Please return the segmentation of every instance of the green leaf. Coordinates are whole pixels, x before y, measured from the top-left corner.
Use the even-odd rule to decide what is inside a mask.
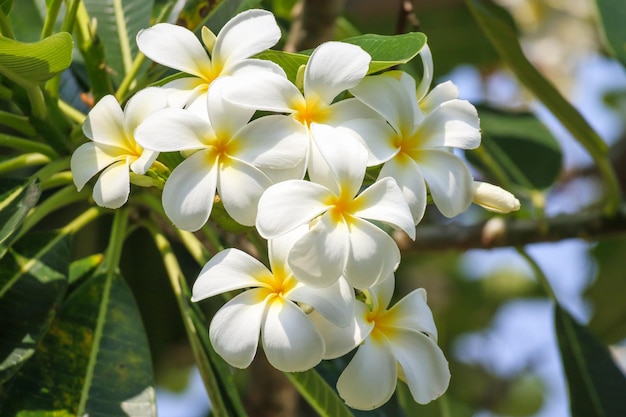
[[[560,174],[562,162],[562,155],[559,145],[550,132],[533,114],[524,112],[516,113],[505,112],[485,107],[478,107],[481,125],[483,151],[488,152],[514,182],[520,185],[537,189],[542,189],[551,186]],[[469,160],[483,170],[488,168],[477,159],[475,152],[466,152]]]
[[[69,283],[73,284],[87,277],[94,272],[97,267],[102,263],[104,257],[103,254],[94,254],[75,261],[71,263],[69,270]]]
[[[572,417],[621,417],[626,415],[626,403],[623,399],[626,395],[626,378],[615,364],[607,348],[603,345],[583,326],[578,323],[561,306],[555,305],[555,323],[558,343],[569,388],[570,404]]]
[[[40,197],[41,191],[36,181],[26,180],[14,180],[4,179],[0,185],[0,258],[2,258],[11,244],[24,218],[31,208],[35,206]]]
[[[626,9],[623,0],[596,0],[597,7],[599,14],[600,20],[605,42],[607,47],[624,66],[626,66],[626,25],[623,23],[626,22]]]
[[[47,331],[67,288],[67,278],[70,260],[69,238],[58,233],[47,233],[43,234],[30,234],[19,240],[4,258],[0,262],[0,326],[2,333],[0,340],[0,383],[7,382],[33,354],[39,342]]]
[[[293,373],[284,373],[312,408],[318,413],[320,417],[354,417],[352,412],[338,396],[338,395],[319,374],[314,368],[305,372]]]
[[[139,417],[156,416],[155,396],[149,347],[138,309],[130,289],[120,276],[112,274],[99,274],[84,283],[68,298],[33,357],[20,371],[7,391],[2,415],[11,416],[23,415],[24,410],[37,410],[36,416],[102,416]]]
[[[46,81],[70,66],[72,55],[73,42],[69,33],[60,32],[38,42],[32,43],[26,43],[3,37],[0,37],[0,73],[25,88],[31,87],[37,83]]]
[[[261,0],[188,0],[177,18],[177,24],[186,27],[195,32],[203,26],[208,26],[216,35],[226,23],[230,19],[240,12],[260,6]]]
[[[138,52],[138,48],[135,40],[138,32],[149,26],[154,0],[84,0],[85,6],[91,18],[95,18],[97,22],[97,34],[103,45],[107,64],[112,72],[112,78],[115,83],[119,84],[131,67],[132,63]]]
[[[8,15],[11,11],[14,3],[14,0],[0,0],[0,8],[4,14]]]

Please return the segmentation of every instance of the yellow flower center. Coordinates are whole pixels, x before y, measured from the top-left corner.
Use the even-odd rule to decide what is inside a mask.
[[[277,299],[281,300],[296,286],[297,282],[292,275],[280,267],[274,268],[273,273],[269,273],[257,278],[263,284],[262,298],[272,297],[270,301],[274,301]]]
[[[329,109],[327,105],[323,103],[316,97],[311,97],[301,102],[293,104],[292,107],[295,111],[293,117],[302,124],[308,126],[313,122],[322,123],[327,120],[329,113]]]
[[[331,206],[328,211],[330,214],[332,219],[336,224],[343,220],[349,223],[353,217],[353,213],[359,209],[361,205],[358,199],[353,199],[351,195],[349,195],[342,191],[338,197],[334,195],[328,198],[325,203],[329,206]]]

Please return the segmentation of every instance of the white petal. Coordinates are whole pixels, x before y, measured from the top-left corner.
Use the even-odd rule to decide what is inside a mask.
[[[213,59],[221,63],[226,71],[231,67],[243,59],[248,58],[273,46],[277,43],[281,36],[281,32],[272,13],[258,9],[253,9],[238,14],[225,24],[218,34],[212,52]]]
[[[253,360],[257,349],[260,331],[266,308],[266,301],[263,297],[265,289],[252,289],[239,294],[227,303],[214,315],[209,328],[209,337],[216,352],[227,362],[231,365],[238,368],[247,368]]]
[[[427,301],[426,292],[423,288],[418,288],[405,296],[392,307],[386,314],[392,316],[393,320],[386,321],[393,327],[425,333],[431,337],[436,343],[437,339],[437,330],[432,313],[426,302]]]
[[[225,209],[232,218],[241,225],[248,226],[254,226],[256,218],[258,201],[263,192],[272,184],[272,181],[260,170],[244,162],[229,158],[224,158],[220,161],[219,176],[217,186],[218,192],[223,202]]]
[[[402,192],[405,199],[409,206],[415,225],[420,222],[424,214],[427,203],[427,193],[425,181],[419,167],[413,159],[401,153],[384,164],[378,178],[390,177],[395,179]]]
[[[126,105],[124,112],[124,116],[125,130],[132,134],[139,125],[151,114],[167,106],[167,98],[168,94],[165,89],[157,87],[149,87],[141,90],[131,97]]]
[[[381,115],[357,99],[353,97],[334,102],[328,107],[329,113],[323,123],[334,126],[338,126],[354,119],[378,119],[384,121]]]
[[[273,185],[264,192],[259,201],[256,225],[260,235],[266,239],[275,238],[301,225],[306,224],[327,210],[328,206],[325,201],[331,194],[329,190],[317,184],[301,180],[290,180]]]
[[[425,404],[439,397],[448,389],[450,374],[447,361],[441,350],[434,341],[427,336],[419,332],[401,330],[393,333],[393,338],[389,339],[396,357],[402,369],[411,394],[417,403]]]
[[[121,207],[128,199],[130,191],[130,187],[129,168],[126,161],[119,161],[106,168],[101,174],[94,186],[93,193],[93,198],[98,206],[114,209]]]
[[[430,113],[438,106],[448,101],[458,99],[459,97],[459,88],[451,81],[446,81],[435,86],[419,103],[420,107],[424,113]]]
[[[148,150],[144,150],[141,155],[141,156],[131,163],[130,168],[133,172],[141,175],[145,174],[148,169],[150,168],[153,163],[159,156],[159,152]]]
[[[87,142],[78,147],[72,155],[70,163],[73,179],[79,192],[89,180],[98,172],[117,161],[125,160],[126,156],[122,149],[97,144],[94,142]]]
[[[216,161],[209,161],[206,151],[200,151],[193,154],[174,169],[165,184],[162,199],[165,212],[170,219],[178,228],[189,231],[195,231],[199,229],[206,223],[212,210],[216,187],[218,170]]]
[[[303,285],[299,285],[287,294],[288,298],[294,301],[306,303],[312,307],[331,322],[336,325],[342,327],[348,327],[354,318],[353,309],[355,300],[354,291],[345,278],[341,277],[336,282],[325,288],[319,288]]]
[[[244,126],[248,123],[254,113],[254,109],[246,108],[232,104],[224,99],[223,94],[229,82],[228,79],[222,78],[213,82],[207,94],[207,102],[209,119],[215,131],[220,132],[221,135],[225,135],[232,136]]]
[[[288,257],[288,263],[296,279],[308,285],[316,287],[325,287],[337,281],[344,271],[345,266],[349,251],[349,233],[346,225],[342,222],[335,223],[329,214],[325,214],[316,221],[314,226],[295,243]]]
[[[420,148],[425,149],[441,146],[454,147],[464,149],[474,149],[480,145],[480,139],[479,120],[476,108],[470,102],[463,100],[448,101],[437,107],[430,113],[426,117],[418,128],[416,133],[420,139]]]
[[[451,153],[446,151],[429,150],[421,152],[417,156],[416,161],[428,184],[431,195],[435,204],[442,214],[448,217],[453,217],[465,211],[471,203],[473,196],[473,180],[471,175],[467,166],[462,160]]]
[[[312,54],[305,69],[304,80],[304,93],[307,98],[317,96],[326,104],[330,104],[340,93],[357,85],[366,74],[372,57],[358,46],[339,42],[326,42],[316,48]]]
[[[259,73],[236,76],[236,82],[229,82],[223,94],[225,99],[239,106],[261,110],[289,113],[293,113],[296,105],[304,106],[304,98],[296,86],[291,83],[286,77],[277,74],[266,72],[259,72]]]
[[[368,290],[372,299],[372,310],[382,311],[386,310],[391,301],[395,288],[395,277],[392,273],[390,276],[383,280],[379,282]]]
[[[397,154],[400,149],[393,144],[397,134],[389,124],[381,118],[370,118],[368,119],[354,119],[342,124],[341,127],[351,130],[362,140],[369,152],[367,166],[371,166],[378,165],[387,161]]]
[[[220,294],[230,291],[250,287],[259,286],[258,278],[271,275],[270,271],[256,259],[250,255],[238,249],[231,248],[222,251],[218,253],[206,263],[199,274],[197,279],[193,285],[191,301],[195,302]]]
[[[361,187],[365,174],[368,157],[367,149],[348,129],[313,123],[311,127],[311,132],[318,150],[323,160],[313,158],[309,160],[308,170],[311,181],[324,185],[338,194],[342,193],[347,196],[354,197]]]
[[[511,193],[495,185],[488,183],[478,181],[474,181],[474,191],[473,202],[479,205],[489,211],[504,214],[513,211],[519,210],[520,206],[519,200]]]
[[[144,121],[135,131],[135,140],[144,148],[162,152],[170,152],[175,151],[201,149],[207,146],[208,138],[214,136],[213,129],[210,124],[207,117],[203,118],[193,113],[186,110],[175,108],[167,108],[153,114]]]
[[[206,90],[207,83],[204,79],[196,77],[183,77],[171,81],[167,83],[162,87],[167,93],[168,104],[170,107],[183,108],[197,100],[201,100],[206,102]]]
[[[87,137],[97,143],[127,149],[127,144],[126,133],[124,125],[124,115],[120,106],[115,97],[111,95],[107,95],[100,100],[90,111],[83,126],[83,131]]]
[[[152,60],[162,65],[190,74],[202,77],[211,72],[212,65],[207,53],[197,37],[189,30],[181,26],[167,23],[159,23],[147,29],[141,30],[138,34],[136,40],[140,51]]]
[[[324,357],[324,359],[334,359],[344,355],[352,350],[360,344],[370,333],[373,328],[374,324],[365,320],[360,320],[361,317],[365,317],[369,312],[369,308],[363,303],[359,301],[354,303],[354,313],[348,326],[346,327],[340,327],[334,324],[323,316],[317,311],[310,312],[309,317],[324,339],[326,347]]]
[[[304,312],[289,300],[276,297],[269,304],[266,316],[261,333],[264,351],[270,364],[281,371],[288,372],[298,372],[310,369],[321,361],[324,351],[324,341]]]
[[[410,210],[401,190],[395,180],[389,177],[385,177],[378,180],[359,195],[355,200],[360,209],[353,214],[357,217],[380,221],[404,231],[413,239],[415,238],[415,224]]]
[[[386,278],[396,270],[400,262],[400,252],[394,240],[385,232],[367,221],[354,218],[350,226],[350,250],[344,275],[355,288],[362,289],[369,288],[377,282]]]
[[[429,47],[426,43],[420,51],[420,57],[422,61],[423,67],[423,75],[419,85],[417,89],[413,88],[411,91],[416,90],[416,97],[420,100],[425,96],[429,89],[432,82],[433,77],[434,73],[434,69],[432,55]]]
[[[267,72],[276,74],[286,78],[286,72],[277,64],[268,60],[249,58],[241,61],[229,69],[229,75],[233,76],[236,81],[239,76],[254,76],[259,74],[257,73]]]
[[[340,376],[337,383],[337,387],[339,394],[350,407],[361,410],[369,410],[379,407],[388,401],[394,393],[397,382],[397,364],[390,345],[384,337],[378,337],[374,340],[371,334],[359,348],[351,361]]]
[[[279,237],[268,240],[268,257],[272,271],[279,269],[283,271],[290,271],[287,262],[289,252],[297,240],[299,240],[309,229],[308,224],[304,224],[291,231],[281,235]]]

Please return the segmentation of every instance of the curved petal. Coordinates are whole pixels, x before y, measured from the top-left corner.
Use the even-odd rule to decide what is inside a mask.
[[[152,60],[162,65],[190,74],[203,78],[212,72],[212,66],[211,61],[206,51],[197,37],[189,30],[181,26],[167,23],[159,23],[149,28],[141,30],[137,35],[136,39],[138,47],[142,53]]]
[[[384,121],[381,115],[359,100],[353,97],[352,98],[348,98],[332,103],[328,108],[328,113],[327,118],[324,119],[324,123],[334,126],[338,126],[355,119],[377,119]]]
[[[245,126],[237,135],[237,139],[241,144],[235,155],[239,159],[246,161],[263,170],[268,169],[276,170],[292,168],[297,166],[304,161],[308,142],[306,128],[289,116],[279,115],[269,115],[254,120]]]
[[[405,232],[413,239],[415,239],[415,224],[410,210],[402,192],[397,183],[392,177],[385,177],[378,180],[361,193],[355,200],[356,206],[361,208],[353,213],[354,216],[367,219],[381,221]]]
[[[270,276],[271,272],[261,263],[250,255],[238,249],[231,248],[222,251],[213,256],[204,266],[198,276],[192,288],[192,296],[191,301],[195,302],[220,294],[230,291],[240,289],[259,286],[259,277]]]
[[[165,89],[158,87],[149,87],[141,90],[129,99],[124,110],[124,122],[126,132],[132,133],[149,115],[167,106],[167,100],[168,94]]]
[[[275,238],[301,225],[306,224],[327,210],[328,206],[325,202],[332,193],[323,186],[303,180],[290,180],[273,185],[264,192],[259,201],[256,226],[260,235],[266,239]]]
[[[391,126],[381,118],[369,118],[367,119],[354,119],[344,123],[340,126],[354,132],[363,142],[369,152],[367,166],[373,166],[383,163],[387,161],[397,154],[400,148],[394,144],[397,135]]]
[[[249,366],[256,354],[261,326],[265,313],[267,301],[264,297],[265,289],[252,289],[239,294],[223,306],[214,316],[209,327],[209,335],[212,345],[217,353],[229,364],[237,368],[245,368]]]
[[[419,332],[405,330],[401,330],[394,333],[390,341],[395,355],[402,369],[404,378],[415,401],[420,404],[425,404],[441,396],[448,388],[450,377],[448,363],[443,353],[434,341],[427,336]]]
[[[402,192],[405,199],[409,206],[415,225],[420,222],[424,214],[427,203],[427,193],[425,181],[420,169],[414,160],[405,154],[399,154],[384,164],[379,174],[379,178],[390,177],[395,179]]]
[[[288,264],[297,280],[314,287],[326,287],[336,282],[343,273],[349,252],[349,239],[347,226],[342,222],[335,223],[327,213],[320,217],[310,229],[295,243],[288,256]]]
[[[223,202],[225,209],[232,218],[241,225],[248,226],[254,226],[256,219],[258,202],[261,195],[268,187],[272,185],[272,181],[260,170],[244,162],[231,158],[223,158],[224,160],[220,161],[217,188],[219,195]]]
[[[96,143],[127,149],[127,144],[126,133],[124,125],[124,114],[120,106],[115,97],[111,95],[107,95],[100,100],[90,111],[83,125],[83,131],[85,135]]]
[[[459,158],[447,151],[430,150],[419,152],[416,156],[416,162],[419,166],[429,187],[430,193],[437,208],[447,217],[453,217],[465,211],[470,206],[473,196],[473,179],[466,164]]]
[[[248,76],[252,75],[254,76],[261,72],[269,72],[286,78],[286,72],[277,64],[268,60],[249,58],[250,59],[245,59],[236,64],[229,69],[229,75],[234,76],[233,80],[237,80],[239,76]]]
[[[324,359],[334,359],[344,355],[352,350],[360,344],[370,333],[374,326],[373,322],[359,319],[368,315],[369,310],[365,304],[357,300],[354,304],[354,312],[352,316],[349,325],[345,327],[340,327],[334,324],[317,311],[310,312],[309,317],[324,339],[326,347],[324,357]]]
[[[161,152],[167,152],[199,149],[206,148],[208,144],[215,135],[212,127],[209,122],[207,117],[203,118],[193,113],[186,110],[175,108],[167,108],[154,113],[149,117],[135,130],[135,139],[143,148]]]
[[[354,288],[363,289],[369,288],[377,282],[386,278],[396,270],[400,262],[400,252],[395,241],[384,231],[364,220],[356,218],[351,220],[349,236],[350,242],[350,249],[344,275]]]
[[[389,343],[383,336],[375,337],[372,333],[359,348],[353,358],[340,376],[337,382],[337,389],[339,394],[350,407],[361,410],[369,410],[379,407],[388,401],[394,392],[397,384],[397,368],[396,361]]]
[[[162,197],[163,206],[166,214],[176,227],[189,231],[195,231],[201,228],[209,218],[214,201],[218,172],[217,161],[210,161],[206,151],[200,151],[193,154],[174,169],[165,184]]]
[[[368,291],[372,300],[372,309],[378,312],[385,311],[390,303],[395,289],[395,276],[392,274],[387,277],[387,278],[380,281],[375,285],[371,287]]]
[[[204,79],[196,77],[182,77],[169,82],[162,87],[167,92],[168,106],[176,108],[184,108],[198,100],[206,101],[206,90],[207,83]]]
[[[242,75],[236,77],[236,82],[229,82],[223,94],[225,99],[239,106],[256,109],[286,113],[293,113],[297,105],[304,106],[304,98],[296,86],[289,81],[286,77],[273,73],[267,72],[258,72],[258,73]]]
[[[263,347],[269,363],[276,368],[284,372],[298,372],[310,369],[320,362],[324,353],[324,341],[304,312],[293,303],[280,297],[276,297],[269,303],[265,320],[261,331]]]
[[[423,67],[423,74],[422,79],[419,84],[417,88],[413,87],[412,91],[416,91],[416,97],[421,101],[424,97],[428,91],[432,82],[434,73],[434,68],[432,56],[429,46],[426,43],[421,50],[419,54],[422,61]]]
[[[454,147],[464,149],[474,149],[480,145],[481,140],[479,120],[476,108],[470,102],[463,100],[452,100],[444,103],[437,107],[430,113],[426,117],[418,127],[415,134],[419,137],[419,148],[424,149],[435,148],[441,146]]]
[[[307,99],[315,96],[320,98],[323,103],[330,104],[340,93],[357,85],[367,73],[371,59],[368,53],[358,46],[340,42],[325,42],[314,50],[306,66],[304,76],[304,94]]]
[[[222,135],[234,136],[241,128],[245,126],[252,117],[255,111],[254,109],[237,106],[225,100],[223,94],[229,82],[226,78],[220,78],[212,83],[207,95],[208,116],[214,130]]]
[[[309,229],[308,224],[304,224],[278,237],[268,240],[268,256],[271,269],[275,271],[279,269],[283,271],[290,271],[287,263],[288,255],[296,241],[300,239]]]
[[[133,172],[141,175],[145,174],[148,169],[150,168],[153,163],[159,156],[159,152],[148,150],[144,150],[140,156],[135,161],[131,163],[130,168]]]
[[[352,288],[345,278],[340,277],[336,282],[327,287],[319,288],[303,285],[298,285],[285,296],[294,301],[305,303],[311,306],[332,323],[341,327],[347,327],[354,320],[353,311],[355,299],[354,292]]]
[[[93,197],[96,204],[102,207],[114,209],[121,207],[128,199],[130,191],[130,180],[128,163],[124,160],[115,163],[106,168],[101,174],[94,186],[93,193]]]
[[[426,302],[427,301],[426,292],[423,288],[418,288],[405,296],[386,312],[386,322],[391,326],[402,329],[425,333],[436,342],[437,340],[437,330],[432,313]]]
[[[78,147],[72,155],[70,163],[70,168],[72,172],[73,180],[79,192],[89,180],[97,173],[116,161],[125,160],[126,156],[120,148],[109,147],[91,142],[87,142]]]
[[[272,13],[258,9],[254,9],[240,13],[227,22],[218,34],[212,51],[212,55],[214,62],[219,62],[223,67],[226,73],[228,73],[228,69],[243,59],[248,58],[273,46],[277,43],[281,36],[281,32]]]
[[[448,80],[448,81],[439,84],[432,89],[424,98],[419,101],[419,105],[423,112],[427,114],[431,112],[438,106],[448,101],[458,99],[459,97],[459,89],[453,82]]]

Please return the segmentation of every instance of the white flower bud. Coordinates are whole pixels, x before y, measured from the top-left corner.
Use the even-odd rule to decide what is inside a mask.
[[[520,206],[519,200],[511,193],[495,185],[488,183],[478,181],[474,181],[474,191],[473,202],[479,205],[489,211],[499,213],[507,213],[519,210]]]

